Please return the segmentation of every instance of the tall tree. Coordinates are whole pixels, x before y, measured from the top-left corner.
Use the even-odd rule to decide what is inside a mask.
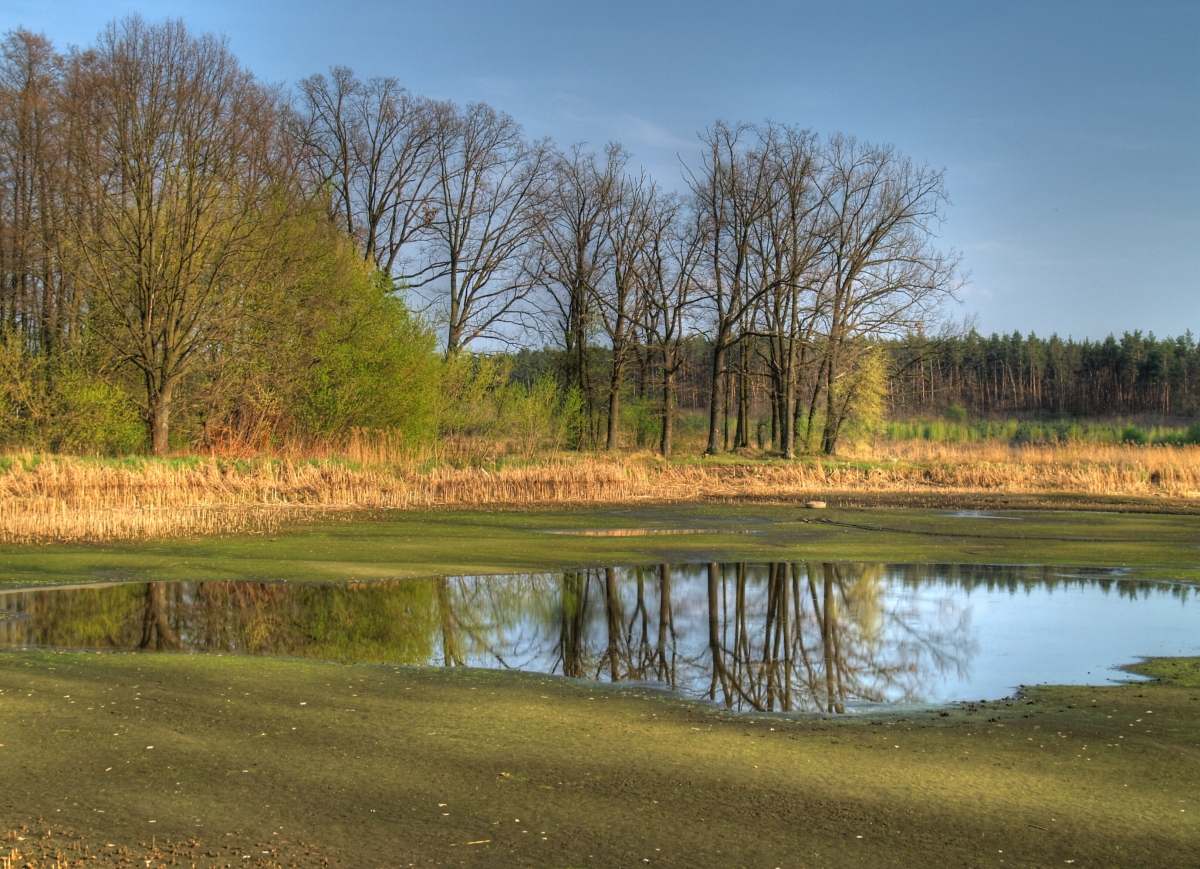
[[[700,137],[704,150],[699,167],[686,175],[696,208],[707,224],[705,256],[708,300],[711,306],[713,355],[707,455],[722,450],[722,408],[726,398],[725,374],[728,350],[736,339],[735,330],[756,303],[761,288],[754,285],[751,273],[754,229],[768,203],[771,178],[767,150],[761,147],[762,131],[752,125],[734,125],[719,121]]]
[[[208,35],[193,37],[178,20],[151,26],[136,15],[106,27],[93,49],[72,56],[69,88],[82,124],[70,141],[71,170],[79,175],[82,202],[73,222],[81,262],[76,276],[105,308],[106,334],[119,355],[141,373],[145,388],[144,409],[156,455],[169,450],[169,421],[180,381],[199,362],[203,350],[218,342],[237,321],[245,292],[258,278],[274,218],[272,198],[272,146],[278,116],[272,96],[241,68],[224,41]]]
[[[21,330],[31,348],[47,351],[78,330],[80,301],[63,269],[61,209],[69,185],[63,162],[62,136],[67,125],[61,115],[62,81],[62,60],[45,37],[22,29],[9,33],[0,45],[0,323]]]
[[[328,78],[318,74],[300,81],[298,110],[287,125],[298,146],[298,156],[315,188],[329,190],[331,211],[346,233],[355,239],[365,260],[389,275],[398,269],[402,251],[426,229],[435,164],[433,157],[439,123],[448,116],[429,100],[409,94],[394,78],[378,77],[361,82],[348,67],[333,67]]]
[[[641,306],[644,328],[650,345],[658,353],[662,379],[660,451],[664,458],[670,458],[673,449],[674,421],[676,401],[676,377],[685,360],[682,347],[692,325],[691,318],[694,299],[697,293],[696,273],[705,243],[705,225],[692,210],[686,209],[677,197],[659,194],[650,204],[643,284],[644,301]]]
[[[772,386],[773,441],[784,457],[790,459],[795,455],[795,422],[798,384],[809,361],[821,300],[818,285],[824,257],[819,225],[821,199],[817,192],[818,142],[810,132],[779,125],[763,143],[772,166],[769,205],[754,229],[754,263],[752,270],[761,289],[760,306]]]
[[[550,184],[544,202],[537,238],[538,258],[537,273],[546,293],[541,315],[550,324],[551,340],[560,341],[567,358],[568,383],[579,388],[589,404],[589,418],[593,415],[588,350],[591,330],[595,328],[595,295],[612,265],[608,234],[621,176],[629,155],[616,143],[606,146],[603,162],[579,145],[554,159]]]
[[[826,409],[821,449],[830,455],[835,451],[841,425],[835,382],[853,360],[847,358],[856,339],[920,330],[946,300],[953,298],[957,285],[957,256],[939,251],[932,242],[947,199],[943,172],[916,164],[890,147],[872,146],[838,134],[827,141],[820,187],[826,213],[824,242],[828,250],[828,265],[823,288],[826,300],[824,379]]]
[[[428,205],[426,253],[423,263],[402,278],[435,298],[446,323],[446,357],[450,357],[473,341],[482,338],[507,338],[502,327],[520,324],[522,305],[537,283],[532,269],[528,268],[553,152],[547,142],[525,142],[519,125],[510,117],[484,104],[469,104],[463,111],[444,104],[433,147],[434,179]]]
[[[623,179],[616,194],[612,217],[607,226],[607,234],[612,263],[604,281],[596,287],[595,298],[599,321],[608,340],[609,348],[608,418],[606,449],[613,452],[619,448],[620,397],[624,381],[624,372],[637,339],[637,327],[641,321],[645,298],[644,288],[647,244],[651,241],[650,229],[653,219],[652,203],[659,195],[655,186],[644,174]]]

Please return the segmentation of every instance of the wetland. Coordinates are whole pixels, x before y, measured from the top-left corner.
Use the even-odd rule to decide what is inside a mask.
[[[1018,511],[829,510],[819,516],[775,504],[391,515],[283,528],[273,535],[84,546],[5,547],[0,562],[0,754],[7,779],[0,806],[9,834],[0,847],[47,860],[86,854],[92,866],[178,860],[201,867],[367,865],[705,866],[1046,865],[1182,866],[1200,847],[1200,678],[1196,601],[1196,516]],[[602,532],[640,528],[694,533],[615,535]]]

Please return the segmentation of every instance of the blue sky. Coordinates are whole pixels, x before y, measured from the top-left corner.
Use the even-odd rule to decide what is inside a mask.
[[[1124,2],[749,2],[509,2],[473,0],[313,3],[308,0],[92,2],[5,0],[0,26],[42,30],[59,46],[87,44],[108,20],[136,11],[152,19],[179,15],[194,29],[224,33],[245,64],[267,81],[286,83],[341,63],[364,75],[392,75],[417,93],[464,102],[480,99],[512,114],[532,136],[550,136],[560,143],[621,141],[666,186],[679,186],[679,161],[697,154],[696,133],[717,118],[754,121],[766,118],[892,144],[909,156],[947,170],[952,203],[941,239],[961,252],[970,277],[958,315],[975,314],[981,329],[1093,337],[1135,329],[1166,335],[1200,331],[1200,0]]]

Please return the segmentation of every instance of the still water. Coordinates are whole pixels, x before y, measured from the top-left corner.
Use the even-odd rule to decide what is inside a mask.
[[[847,712],[891,704],[918,704],[1001,698],[1023,683],[1100,684],[1126,676],[1112,668],[1143,656],[1200,654],[1200,617],[1190,584],[1128,578],[1118,571],[1045,567],[799,563],[716,563],[603,568],[583,571],[330,584],[219,582],[151,582],[0,593],[0,645],[24,648],[110,649],[277,655],[364,662],[504,668],[604,681],[652,683],[737,710]]]

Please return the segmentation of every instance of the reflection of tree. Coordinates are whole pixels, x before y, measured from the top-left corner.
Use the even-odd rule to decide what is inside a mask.
[[[610,681],[651,680],[674,686],[676,677],[676,637],[672,613],[670,565],[660,565],[656,570],[649,568],[632,568],[632,583],[622,580],[622,571],[617,568],[562,574],[557,599],[549,596],[545,601],[551,621],[556,627],[555,654],[546,669],[576,678],[604,678]],[[602,623],[603,643],[593,647],[589,640],[595,623]],[[647,593],[648,586],[657,575],[657,602]],[[631,585],[635,594],[631,603],[622,592]],[[532,645],[532,657],[538,657],[535,641]],[[598,586],[597,593],[592,593],[592,585]]]
[[[575,678],[585,677],[584,645],[585,627],[589,581],[588,575],[584,573],[567,573],[562,576],[560,617],[559,654],[563,675]]]
[[[663,563],[659,568],[660,588],[658,615],[658,632],[654,656],[652,660],[654,678],[672,687],[676,685],[676,639],[671,604],[671,566]],[[671,639],[671,653],[669,657],[667,650],[668,634]]]
[[[461,666],[463,661],[458,642],[454,607],[450,597],[449,579],[443,577],[435,580],[438,619],[441,637],[442,655],[442,662],[444,666]]]
[[[0,594],[0,611],[29,618],[0,620],[0,640],[8,644],[69,648],[172,650],[282,655],[343,660],[507,667],[611,681],[655,681],[739,709],[844,711],[857,702],[920,701],[933,680],[968,668],[974,649],[962,595],[950,589],[996,588],[1013,594],[1089,586],[1130,598],[1168,592],[1186,601],[1186,585],[1153,585],[1103,572],[1056,568],[713,563],[489,577],[483,576],[350,584],[152,583]]]
[[[179,640],[169,622],[166,595],[166,583],[160,582],[146,583],[145,604],[141,640],[138,648],[164,650],[178,648]]]
[[[731,708],[762,710],[816,710],[844,713],[847,703],[918,699],[924,680],[962,665],[973,649],[962,618],[947,628],[900,604],[887,608],[883,602],[883,567],[871,566],[769,564],[756,566],[744,564],[708,566],[708,696]]]
[[[344,660],[426,663],[431,650],[433,580],[355,585],[292,585],[225,582],[181,583],[158,582],[69,590],[46,590],[5,596],[6,605],[32,618],[16,623],[9,636],[12,642],[50,647],[167,650],[287,655]]]

